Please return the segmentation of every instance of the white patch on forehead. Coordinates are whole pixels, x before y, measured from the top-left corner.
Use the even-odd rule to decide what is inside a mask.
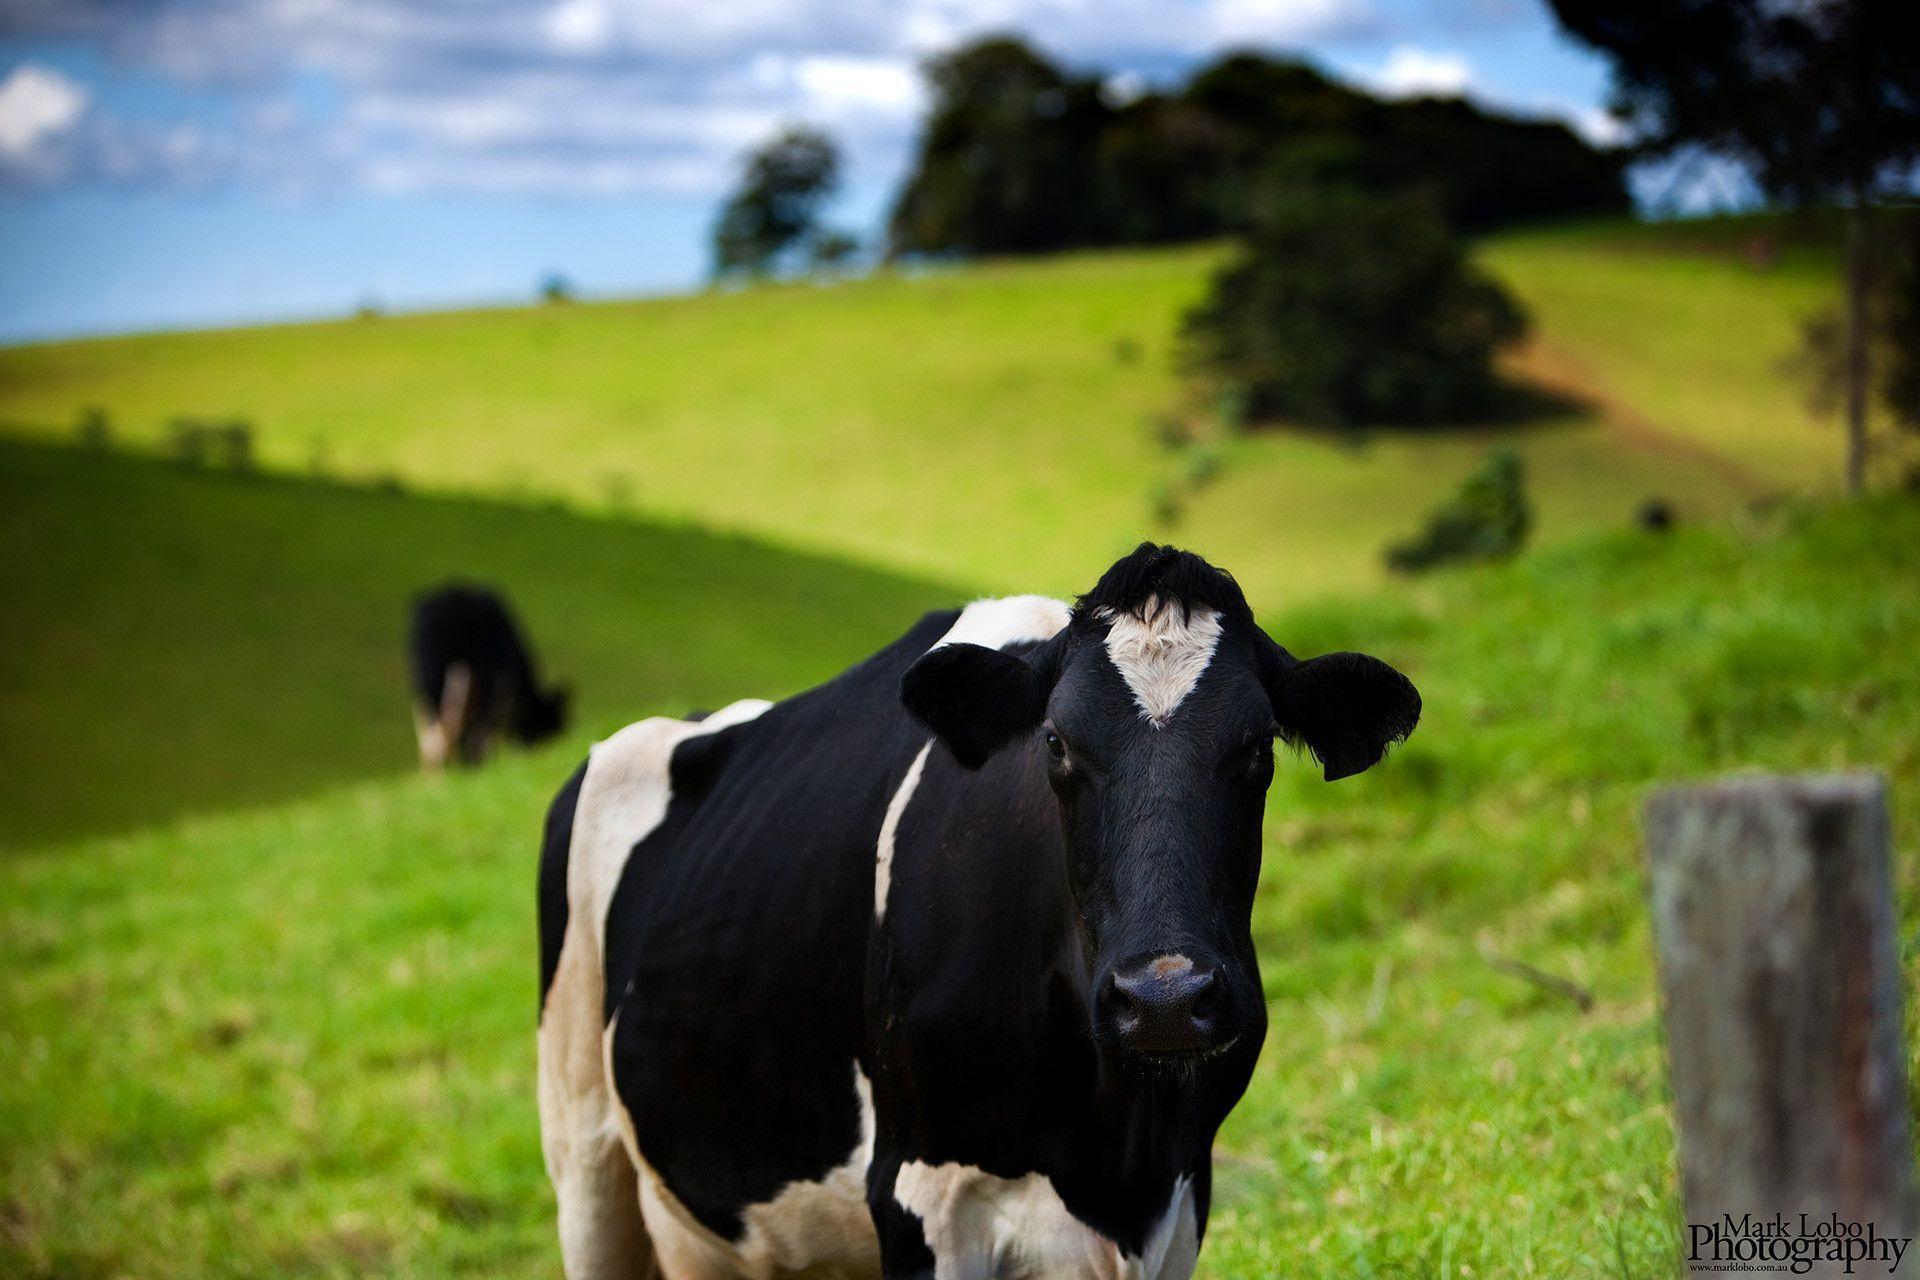
[[[1062,601],[1038,594],[979,600],[967,605],[951,628],[933,647],[937,648],[954,643],[967,643],[998,649],[1014,643],[1049,639],[1067,625],[1071,616],[1070,607]]]
[[[1183,610],[1152,597],[1138,615],[1102,607],[1095,615],[1111,624],[1105,642],[1108,656],[1131,690],[1143,717],[1156,729],[1163,726],[1200,679],[1210,663],[1222,632],[1218,612],[1201,606]]]

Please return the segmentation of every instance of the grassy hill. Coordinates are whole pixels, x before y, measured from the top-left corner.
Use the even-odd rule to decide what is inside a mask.
[[[422,498],[294,479],[199,472],[143,459],[0,441],[0,811],[0,847],[139,825],[183,813],[277,801],[343,780],[396,772],[413,765],[404,645],[408,600],[423,587],[456,575],[499,584],[520,610],[548,672],[575,684],[577,745],[646,713],[721,703],[744,691],[789,692],[825,677],[897,633],[924,609],[965,598],[958,589],[683,527],[603,519],[467,499]]]
[[[1660,437],[1683,451],[1721,459],[1759,485],[1779,492],[1840,486],[1843,457],[1839,422],[1810,416],[1805,386],[1788,367],[1800,343],[1803,321],[1838,304],[1837,227],[1831,222],[1752,217],[1675,224],[1589,224],[1511,233],[1482,245],[1482,260],[1523,294],[1542,334],[1532,367],[1542,379],[1592,388],[1628,436]]]
[[[1660,1276],[1675,1271],[1671,1138],[1661,1070],[1635,815],[1648,784],[1736,767],[1887,769],[1892,778],[1903,919],[1920,907],[1915,845],[1920,795],[1920,677],[1907,642],[1920,624],[1920,504],[1909,498],[1828,511],[1788,507],[1759,524],[1612,538],[1445,580],[1430,591],[1328,603],[1273,619],[1274,634],[1299,651],[1366,647],[1414,674],[1428,705],[1421,731],[1379,771],[1329,787],[1303,762],[1282,769],[1269,802],[1267,862],[1255,922],[1274,1026],[1250,1095],[1225,1130],[1205,1276]],[[532,1102],[534,815],[574,757],[572,747],[507,759],[483,774],[362,784],[283,808],[17,855],[0,866],[0,1054],[12,1076],[0,1099],[0,1273],[19,1276],[552,1275],[557,1264]],[[524,553],[529,613],[560,609],[570,522],[452,505],[433,518],[480,538],[482,517],[546,539]],[[1486,955],[1512,956],[1592,988],[1592,1012],[1496,970]],[[775,686],[828,659],[824,632],[753,674]],[[287,486],[311,511],[415,504]],[[667,533],[607,527],[594,534],[645,549]],[[598,573],[651,572],[637,557],[610,551]],[[231,502],[264,501],[281,487],[235,483]],[[749,639],[719,633],[730,664],[748,660]],[[360,543],[313,556],[371,562]],[[391,696],[377,711],[402,734]],[[663,625],[636,605],[633,625]]]
[[[1666,495],[1690,515],[1720,514],[1763,489],[1820,486],[1837,470],[1838,437],[1807,420],[1798,391],[1780,369],[1801,315],[1833,292],[1830,248],[1793,249],[1762,271],[1699,230],[1607,224],[1495,238],[1482,252],[1540,316],[1540,340],[1515,370],[1561,394],[1527,420],[1443,433],[1375,431],[1362,440],[1263,431],[1225,444],[1223,477],[1171,525],[1156,517],[1156,496],[1190,464],[1157,445],[1152,423],[1181,406],[1172,335],[1223,249],[1088,254],[817,287],[794,285],[665,300],[453,313],[81,342],[0,350],[0,418],[18,431],[65,436],[83,405],[105,408],[123,440],[154,445],[175,416],[249,418],[269,469],[368,478],[397,474],[413,487],[515,497],[562,496],[574,505],[738,530],[788,545],[981,588],[1067,591],[1144,534],[1179,537],[1236,569],[1267,607],[1379,581],[1378,553],[1496,442],[1516,443],[1529,458],[1547,540],[1622,524],[1648,495]]]

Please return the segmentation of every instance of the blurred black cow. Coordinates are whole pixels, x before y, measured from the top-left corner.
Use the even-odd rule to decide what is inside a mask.
[[[565,687],[540,688],[531,650],[505,603],[495,593],[473,585],[450,583],[418,596],[412,606],[410,653],[414,698],[414,714],[422,767],[436,770],[452,760],[473,765],[484,759],[493,734],[503,732],[528,745],[556,735],[565,725],[569,695]]]

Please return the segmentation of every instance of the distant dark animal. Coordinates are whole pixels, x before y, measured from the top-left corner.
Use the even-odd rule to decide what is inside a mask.
[[[539,1107],[567,1275],[714,1279],[787,1275],[1169,1280],[1192,1272],[1208,1216],[1214,1131],[1247,1087],[1267,1024],[1250,927],[1276,736],[1312,752],[1331,781],[1366,769],[1416,726],[1421,701],[1409,680],[1375,658],[1344,652],[1302,661],[1266,636],[1232,579],[1186,552],[1143,544],[1074,605],[1030,595],[928,614],[898,640],[829,682],[781,702],[737,701],[699,722],[647,719],[599,744],[550,806],[540,873]]]
[[[1636,523],[1640,529],[1651,532],[1665,532],[1671,529],[1677,520],[1672,505],[1662,498],[1651,498],[1644,502],[1636,513]]]
[[[419,596],[412,606],[410,649],[415,721],[422,767],[435,770],[452,761],[474,765],[484,759],[494,735],[503,733],[530,745],[556,735],[565,725],[569,693],[562,687],[541,688],[530,648],[504,601],[487,589],[452,583]]]

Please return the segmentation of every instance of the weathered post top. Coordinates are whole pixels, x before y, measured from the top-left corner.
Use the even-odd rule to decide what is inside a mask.
[[[1804,777],[1753,776],[1660,791],[1646,805],[1651,903],[1663,998],[1685,1209],[1681,1254],[1689,1267],[1719,1262],[1773,1262],[1781,1249],[1804,1249],[1818,1275],[1849,1271],[1831,1248],[1876,1250],[1854,1256],[1850,1274],[1887,1274],[1887,1256],[1913,1235],[1915,1223],[1897,938],[1888,867],[1888,828],[1883,782],[1872,774]],[[1821,1244],[1852,1227],[1862,1244]],[[1767,1243],[1777,1226],[1787,1244]]]

